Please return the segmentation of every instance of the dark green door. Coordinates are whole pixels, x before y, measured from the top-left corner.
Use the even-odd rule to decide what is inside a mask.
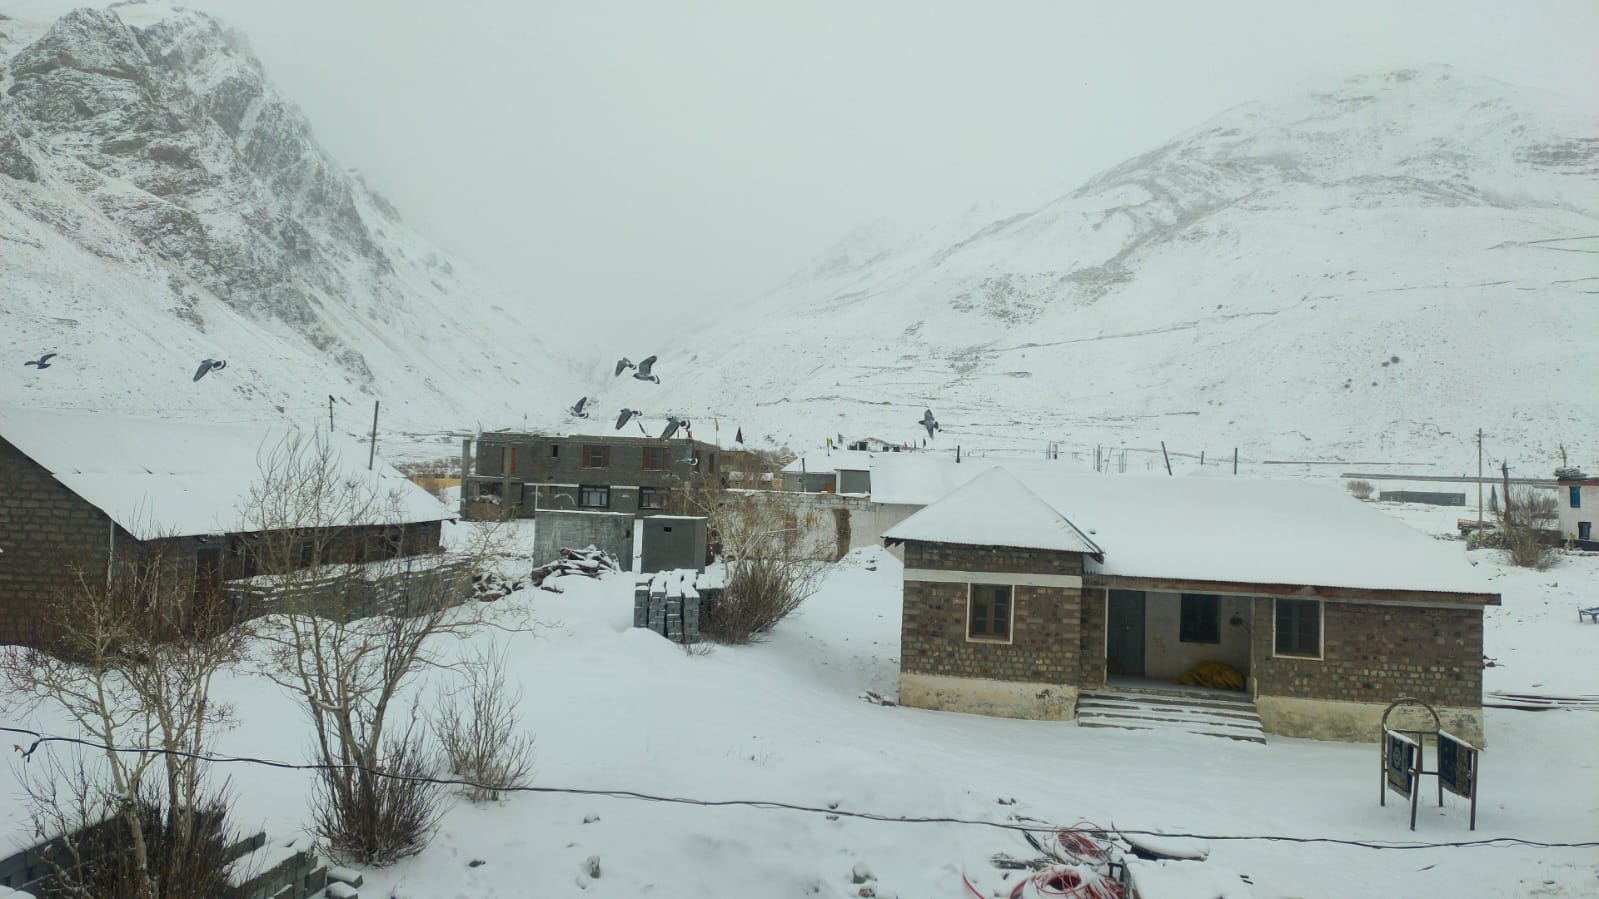
[[[1140,676],[1144,675],[1145,595],[1144,591],[1110,590],[1109,595],[1107,629],[1107,675]]]

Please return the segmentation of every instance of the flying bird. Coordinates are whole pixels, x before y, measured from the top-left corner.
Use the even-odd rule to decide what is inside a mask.
[[[663,440],[671,438],[681,428],[687,428],[691,427],[690,421],[669,414],[667,426],[659,438]]]
[[[651,372],[652,366],[656,362],[657,356],[651,355],[637,364],[633,378],[644,381],[650,381],[654,383],[660,383],[660,378]]]
[[[677,461],[681,464],[685,464],[691,467],[696,467],[699,461],[692,443],[686,443],[683,457]]]
[[[617,361],[615,368],[615,376],[620,376],[624,370],[633,369],[636,367],[628,358],[622,357]]]
[[[53,352],[47,352],[36,360],[29,360],[24,363],[25,366],[34,366],[41,370],[50,366],[49,360],[59,354]]]
[[[224,360],[215,360],[207,358],[202,360],[193,377],[192,381],[197,382],[211,371],[225,368],[227,364]]]
[[[590,416],[586,410],[585,407],[589,400],[588,396],[582,396],[568,409],[569,413],[576,417],[586,419]]]
[[[643,415],[642,411],[627,408],[623,408],[620,412],[615,427],[616,430],[620,430],[630,421]],[[641,421],[639,425],[642,430]]]
[[[942,430],[931,409],[926,409],[924,415],[919,423],[927,430],[928,438],[932,439],[936,430]]]

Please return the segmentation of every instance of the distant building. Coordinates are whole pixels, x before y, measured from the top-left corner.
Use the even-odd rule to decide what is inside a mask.
[[[616,512],[644,516],[666,512],[669,493],[675,488],[706,478],[721,479],[724,475],[720,450],[713,444],[685,437],[664,440],[642,436],[589,435],[581,434],[556,435],[510,432],[480,432],[475,442],[475,452],[466,454],[471,472],[463,472],[462,513],[468,515],[473,504],[487,502],[511,508],[513,517],[532,517],[537,510],[576,510]]]
[[[1592,476],[1573,468],[1563,468],[1556,471],[1557,487],[1557,513],[1560,531],[1563,538],[1586,550],[1599,550],[1599,540],[1595,534],[1593,526],[1594,519],[1599,516],[1599,476]]]
[[[0,409],[0,644],[42,640],[40,605],[71,586],[81,571],[109,571],[113,555],[158,557],[199,591],[220,589],[222,582],[256,575],[255,545],[281,532],[260,530],[249,509],[252,489],[260,482],[262,457],[299,432],[269,425],[220,425],[123,417],[98,413]],[[363,562],[439,551],[447,508],[387,464],[368,469],[368,449],[335,438],[331,460],[340,482],[364,485],[383,500],[362,511],[361,519],[338,522],[337,562]]]

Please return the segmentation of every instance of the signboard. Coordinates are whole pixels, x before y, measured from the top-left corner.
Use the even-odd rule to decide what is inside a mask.
[[[1387,786],[1403,797],[1410,798],[1414,790],[1417,755],[1417,743],[1401,734],[1390,730],[1385,730],[1385,773]]]
[[[1438,777],[1441,788],[1462,797],[1474,798],[1478,749],[1443,731],[1439,731],[1437,738]]]

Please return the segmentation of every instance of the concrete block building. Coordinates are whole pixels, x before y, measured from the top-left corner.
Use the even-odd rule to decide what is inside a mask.
[[[569,510],[624,513],[642,517],[667,511],[668,494],[675,488],[706,478],[720,478],[724,472],[717,446],[689,438],[660,439],[640,436],[591,435],[553,435],[511,432],[483,432],[476,439],[475,451],[464,452],[462,493],[463,512],[482,499],[510,508],[514,517],[532,517],[537,510]]]
[[[1076,717],[1080,692],[1115,686],[1159,692],[1200,662],[1223,662],[1244,675],[1247,699],[1266,733],[1325,739],[1373,740],[1385,705],[1402,695],[1422,699],[1437,708],[1449,730],[1482,746],[1483,608],[1501,601],[1481,583],[1457,545],[1441,543],[1333,489],[1289,482],[1053,474],[993,468],[889,529],[884,541],[903,546],[905,557],[900,700],[905,705],[1015,717],[1060,719]]]
[[[1589,475],[1576,468],[1562,468],[1557,471],[1557,515],[1562,538],[1585,550],[1599,550],[1599,536],[1594,527],[1594,522],[1599,516],[1599,475]]]

